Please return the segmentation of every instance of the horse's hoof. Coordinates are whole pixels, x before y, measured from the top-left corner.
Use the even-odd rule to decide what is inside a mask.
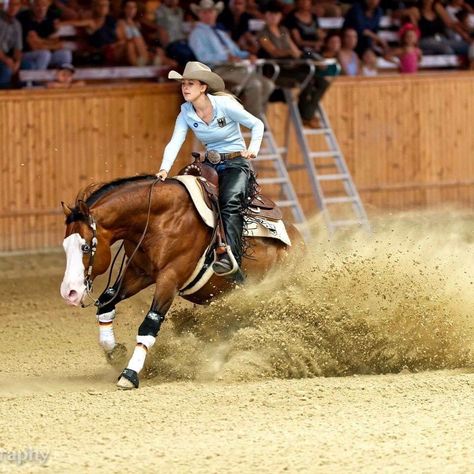
[[[108,363],[114,367],[122,367],[125,365],[127,356],[127,349],[125,345],[120,343],[117,343],[114,348],[110,351],[105,351],[106,358]]]
[[[139,387],[139,382],[138,373],[131,369],[124,369],[117,382],[117,386],[119,389],[126,390],[134,389]]]

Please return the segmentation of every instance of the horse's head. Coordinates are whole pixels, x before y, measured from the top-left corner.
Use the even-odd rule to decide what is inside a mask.
[[[75,207],[71,208],[62,202],[63,211],[66,217],[66,230],[63,245],[66,255],[66,268],[60,291],[62,296],[68,304],[76,306],[80,305],[86,294],[91,288],[92,282],[96,276],[105,272],[109,266],[111,257],[110,244],[103,236],[103,231],[97,224],[87,205],[84,201],[78,201]]]

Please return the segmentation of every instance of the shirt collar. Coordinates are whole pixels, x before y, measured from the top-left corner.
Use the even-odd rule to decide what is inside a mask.
[[[213,109],[213,114],[211,122],[216,118],[217,114],[217,102],[215,96],[214,96],[210,94],[206,94],[210,101]],[[193,103],[187,102],[188,110],[188,115],[190,115],[195,122],[197,120],[203,122],[203,121],[197,114],[192,104]]]

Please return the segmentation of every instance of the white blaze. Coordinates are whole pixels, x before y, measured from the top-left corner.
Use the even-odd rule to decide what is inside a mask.
[[[70,304],[75,305],[79,305],[84,295],[85,290],[84,279],[84,272],[83,255],[81,247],[87,242],[77,232],[69,236],[63,241],[63,245],[66,255],[66,268],[60,291],[63,298]]]

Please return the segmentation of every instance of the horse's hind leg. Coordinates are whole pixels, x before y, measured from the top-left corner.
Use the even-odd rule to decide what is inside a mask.
[[[154,299],[150,309],[138,330],[138,334],[136,339],[137,343],[131,359],[119,378],[117,386],[122,389],[127,389],[138,388],[139,384],[139,380],[138,375],[143,368],[148,351],[154,344],[158,333],[168,311],[177,292],[174,275],[162,273],[156,283],[156,287]]]

